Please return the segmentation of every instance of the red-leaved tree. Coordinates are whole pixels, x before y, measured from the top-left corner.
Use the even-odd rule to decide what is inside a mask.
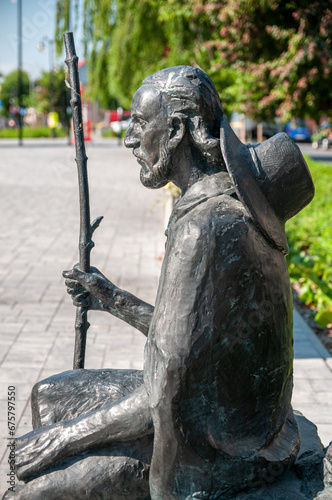
[[[287,0],[242,0],[212,1],[192,0],[195,16],[201,16],[210,21],[211,40],[204,43],[214,54],[212,65],[221,70],[224,64],[231,65],[238,73],[238,96],[244,110],[248,115],[263,118],[278,116],[285,122],[290,116],[303,117],[310,116],[318,120],[322,115],[332,113],[332,87],[331,83],[332,71],[332,0]]]

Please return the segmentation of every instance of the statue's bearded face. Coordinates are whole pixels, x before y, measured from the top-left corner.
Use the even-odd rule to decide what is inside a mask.
[[[158,90],[151,86],[147,85],[140,88],[134,95],[131,108],[132,120],[125,137],[125,143],[126,147],[133,148],[133,153],[141,167],[140,178],[143,185],[150,188],[158,188],[164,186],[169,182],[171,173],[171,160],[168,146],[170,131],[168,124],[167,112],[163,103],[162,96]]]

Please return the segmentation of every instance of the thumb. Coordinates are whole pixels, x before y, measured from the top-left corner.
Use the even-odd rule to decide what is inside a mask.
[[[63,271],[62,276],[67,279],[71,279],[76,280],[81,284],[87,283],[86,282],[89,275],[89,274],[82,271],[75,267],[71,270]]]

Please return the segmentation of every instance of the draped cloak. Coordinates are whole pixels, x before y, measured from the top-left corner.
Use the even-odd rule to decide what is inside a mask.
[[[165,452],[159,463],[161,472],[166,470],[172,454],[176,455],[173,477],[174,498],[185,500],[198,492],[198,498],[234,498],[233,493],[248,486],[259,486],[274,479],[295,459],[299,446],[299,433],[291,406],[292,384],[292,298],[285,256],[265,238],[237,197],[232,181],[226,172],[220,172],[195,183],[177,203],[172,213],[167,230],[167,242],[155,307],[149,330],[145,353],[144,382],[148,393],[154,427],[152,463],[159,445]],[[22,492],[31,487],[36,498],[45,498],[44,487],[58,498],[65,493],[74,498],[78,491],[102,491],[106,498],[146,498],[148,493],[148,475],[153,437],[149,435],[136,442],[121,442],[71,458],[44,475],[26,484]],[[85,414],[131,393],[142,384],[142,373],[131,370],[75,370],[51,377],[34,387],[35,427]]]
[[[179,468],[187,449],[215,465],[218,456],[224,472],[231,460],[249,462],[264,464],[272,462],[288,463],[294,460],[299,447],[299,435],[291,407],[291,400],[293,380],[292,299],[286,259],[262,234],[238,199],[228,174],[220,172],[195,183],[176,204],[168,224],[166,248],[154,313],[150,327],[146,349],[144,374],[154,418],[155,433],[154,442],[167,439],[172,433],[177,443]]]

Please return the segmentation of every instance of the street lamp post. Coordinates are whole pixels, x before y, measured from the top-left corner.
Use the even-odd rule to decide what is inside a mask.
[[[18,16],[17,20],[18,22],[18,77],[17,84],[18,90],[17,88],[18,106],[18,115],[19,137],[19,146],[23,146],[23,140],[22,117],[22,112],[21,114],[22,108],[22,0],[18,0],[18,7],[17,12]]]

